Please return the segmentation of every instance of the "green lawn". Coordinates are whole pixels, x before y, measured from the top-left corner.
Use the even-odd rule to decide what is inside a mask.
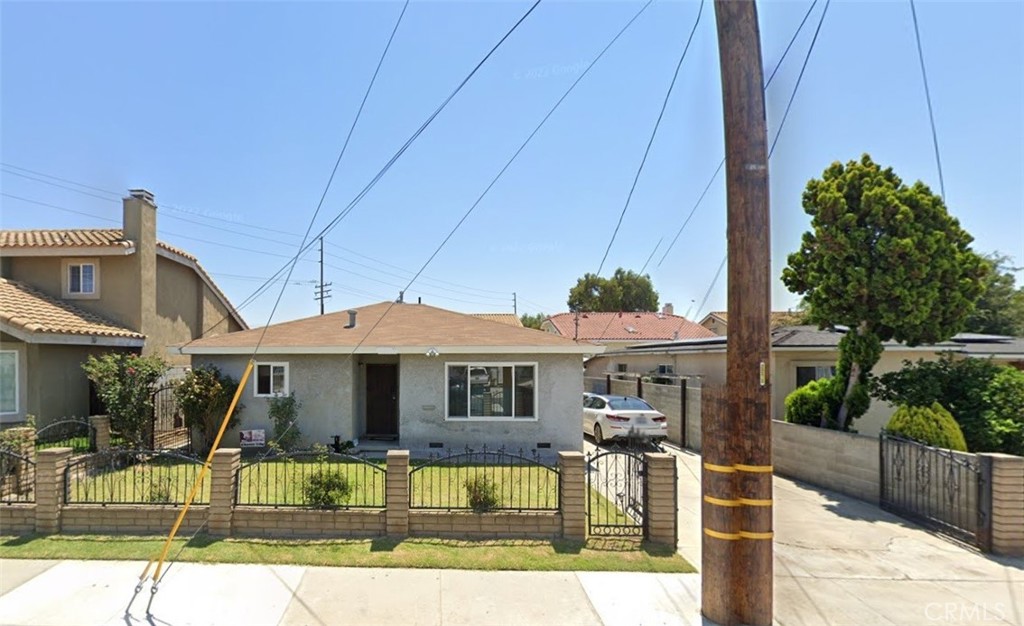
[[[369,464],[357,461],[341,460],[331,457],[321,463],[314,457],[298,457],[292,458],[266,460],[240,469],[237,505],[275,506],[309,506],[307,487],[312,477],[320,473],[336,473],[344,477],[352,489],[347,501],[339,503],[344,506],[371,507],[385,507],[385,478],[383,462],[376,464]]]
[[[577,571],[622,571],[688,573],[696,570],[670,548],[628,539],[594,539],[584,542],[561,540],[498,540],[472,541],[425,538],[298,541],[212,538],[201,534],[192,540],[176,539],[170,553],[177,562],[254,563],[354,567],[423,568],[489,570]],[[147,560],[159,553],[164,538],[79,535],[29,536],[0,538],[0,558],[37,559]]]
[[[467,509],[472,507],[466,481],[481,477],[493,485],[498,509],[550,510],[558,508],[559,474],[549,469],[532,465],[510,466],[482,465],[449,465],[440,464],[426,466],[413,472],[410,477],[411,506],[415,508]]]
[[[192,488],[201,468],[202,464],[173,457],[156,456],[145,462],[126,464],[127,457],[117,454],[95,456],[82,463],[73,463],[69,474],[68,503],[95,503],[124,504],[128,503],[183,504]],[[209,503],[210,479],[207,474],[193,502],[198,504]]]

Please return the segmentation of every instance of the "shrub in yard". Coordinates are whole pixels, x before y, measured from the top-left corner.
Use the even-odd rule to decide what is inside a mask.
[[[842,400],[842,390],[837,378],[824,378],[815,380],[795,390],[786,397],[784,421],[799,424],[819,427],[838,428],[834,418]]]
[[[983,415],[999,444],[996,451],[1020,456],[1024,456],[1024,372],[1005,366],[994,377],[983,395],[987,407]]]
[[[151,481],[148,492],[148,501],[152,503],[172,503],[172,482],[170,477],[162,477]]]
[[[303,488],[308,505],[318,508],[330,508],[342,505],[348,502],[353,490],[350,482],[340,471],[334,470],[320,469],[309,476],[307,484]]]
[[[492,510],[498,506],[499,502],[497,491],[497,486],[494,481],[485,476],[476,476],[465,479],[464,486],[466,490],[468,503],[473,510],[478,513],[484,512]]]
[[[90,355],[82,367],[88,379],[95,384],[97,392],[107,409],[111,422],[111,428],[118,432],[134,446],[141,447],[147,430],[152,412],[152,396],[156,382],[168,370],[168,365],[158,357],[145,357],[128,353],[107,353],[98,358]]]
[[[212,446],[225,414],[230,406],[239,382],[227,374],[222,374],[218,368],[212,365],[203,365],[188,372],[174,389],[174,395],[182,411],[186,426],[198,430],[202,438],[205,450],[209,450]],[[229,428],[238,424],[238,415],[243,407],[240,403],[235,408],[228,422]]]
[[[303,405],[296,399],[294,391],[288,395],[276,396],[268,400],[268,415],[273,422],[273,440],[278,448],[287,451],[294,449],[298,444],[302,434],[296,423],[298,410]]]
[[[916,406],[900,406],[890,420],[887,426],[889,432],[898,435],[932,446],[959,451],[966,451],[967,447],[963,434],[951,414],[938,403],[933,403],[930,407]]]

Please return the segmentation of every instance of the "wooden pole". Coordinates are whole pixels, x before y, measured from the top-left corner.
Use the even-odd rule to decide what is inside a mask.
[[[771,440],[769,361],[770,357],[770,234],[767,141],[761,56],[756,7],[753,0],[715,0],[722,82],[726,148],[728,247],[728,328],[726,398],[725,424],[711,425],[716,441],[703,441],[702,517],[704,524],[702,559],[703,570],[702,611],[708,619],[724,624],[770,625],[772,621],[773,575]]]

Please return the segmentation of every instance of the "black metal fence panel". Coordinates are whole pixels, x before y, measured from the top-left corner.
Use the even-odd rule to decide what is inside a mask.
[[[192,451],[191,430],[185,426],[183,414],[174,393],[175,385],[171,384],[161,387],[152,393],[152,421],[148,433],[148,443],[151,448],[157,450],[175,450],[181,452],[188,452]]]
[[[528,453],[522,450],[510,452],[502,448],[490,451],[486,446],[478,451],[467,448],[462,452],[433,457],[423,463],[416,463],[409,476],[410,507],[416,509],[494,511],[550,511],[559,509],[559,485],[560,473],[557,467],[544,464],[536,449]]]
[[[386,472],[383,462],[373,462],[351,455],[318,451],[297,451],[266,456],[241,466],[238,476],[236,494],[236,506],[300,507],[330,509],[345,508],[385,508]]]
[[[72,448],[74,454],[82,454],[96,451],[95,429],[87,419],[67,419],[48,424],[36,430],[35,439],[35,446],[37,450],[42,449],[62,447]]]
[[[6,504],[15,503],[31,503],[35,501],[34,489],[35,483],[35,460],[0,447],[0,503]]]
[[[983,509],[981,495],[985,486],[985,478],[976,457],[972,455],[933,447],[883,431],[880,437],[880,454],[881,480],[880,507],[973,545],[978,544],[978,538],[988,522],[988,512]]]
[[[113,449],[105,452],[99,452],[72,460],[65,470],[65,490],[67,504],[184,504],[202,469],[203,462],[195,457],[167,451]],[[211,479],[208,471],[196,493],[193,504],[209,504]]]
[[[588,529],[592,536],[646,536],[646,497],[645,482],[646,466],[642,452],[627,450],[601,450],[586,456]]]

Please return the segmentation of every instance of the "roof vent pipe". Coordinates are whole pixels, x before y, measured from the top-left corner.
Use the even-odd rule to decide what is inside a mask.
[[[357,310],[348,310],[347,312],[349,316],[349,324],[344,328],[356,328],[356,322]]]

